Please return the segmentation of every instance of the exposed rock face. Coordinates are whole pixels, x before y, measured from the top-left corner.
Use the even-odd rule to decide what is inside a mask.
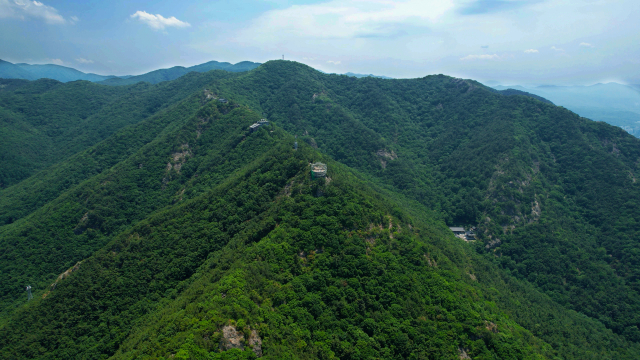
[[[56,289],[57,285],[58,282],[70,276],[72,272],[74,272],[78,270],[81,264],[84,260],[76,263],[75,265],[59,275],[57,278],[55,282],[50,285],[50,289],[46,292],[44,293],[42,297],[43,299],[47,297],[51,291]],[[87,216],[85,213],[85,217]]]
[[[496,324],[492,322],[486,321],[485,322],[485,328],[490,331],[494,333],[498,333],[498,328]]]
[[[232,325],[228,325],[222,328],[223,335],[223,339],[221,345],[222,350],[227,350],[235,348],[239,349],[244,350],[244,335],[236,330],[235,326]]]
[[[245,343],[244,335],[242,332],[238,332],[235,326],[231,325],[228,325],[222,328],[223,338],[220,347],[224,351],[236,348],[236,349],[245,350],[245,345],[249,345],[257,357],[262,357],[262,341],[256,330],[251,330],[251,332],[247,343]]]
[[[262,357],[262,341],[258,334],[256,330],[252,330],[248,342],[257,357]]]
[[[393,150],[390,152],[385,149],[381,149],[376,152],[376,154],[377,156],[385,158],[390,160],[394,160],[398,158],[398,157],[394,151]]]
[[[71,273],[78,270],[82,262],[83,261],[80,261],[75,264],[75,265],[59,275],[56,281],[61,280],[71,275]]]
[[[223,350],[236,349],[244,350],[244,335],[240,332],[237,331],[235,326],[231,325],[228,325],[222,328],[222,342],[221,346]]]

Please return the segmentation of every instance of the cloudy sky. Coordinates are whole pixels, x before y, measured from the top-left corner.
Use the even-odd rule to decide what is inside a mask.
[[[283,56],[328,72],[370,73],[395,77],[419,77],[436,73],[508,84],[589,84],[606,81],[640,83],[640,0],[380,0],[298,1],[278,0],[182,1],[8,0],[0,0],[0,58],[11,62],[56,63],[99,74],[137,74],[163,67],[178,65],[189,66],[212,60],[235,62],[246,60],[263,62]]]

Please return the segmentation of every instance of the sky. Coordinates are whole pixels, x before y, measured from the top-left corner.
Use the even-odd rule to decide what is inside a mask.
[[[104,75],[133,75],[177,65],[190,66],[213,60],[235,63],[242,61],[264,62],[282,57],[304,63],[325,72],[374,74],[400,78],[414,78],[439,73],[492,83],[531,85],[587,85],[601,82],[640,83],[640,0],[360,0],[298,1],[279,0],[184,1],[0,0],[0,59],[16,63],[54,63]]]

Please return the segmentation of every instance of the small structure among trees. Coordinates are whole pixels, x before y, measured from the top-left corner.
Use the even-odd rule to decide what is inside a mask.
[[[467,231],[464,227],[449,227],[449,229],[453,232],[455,236],[462,239],[466,241],[470,241],[475,240],[475,232],[474,234],[475,227],[473,227]]]
[[[313,179],[323,177],[325,177],[327,173],[327,165],[323,163],[319,162],[314,162],[316,163],[311,164],[311,174]]]
[[[260,119],[259,121],[253,124],[249,127],[249,130],[252,132],[256,131],[257,129],[264,125],[267,125],[269,122],[265,119]]]

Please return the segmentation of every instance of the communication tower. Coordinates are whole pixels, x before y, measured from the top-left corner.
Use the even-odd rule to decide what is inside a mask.
[[[33,298],[31,290],[31,286],[27,284],[26,289],[28,296],[28,300],[31,300]]]

